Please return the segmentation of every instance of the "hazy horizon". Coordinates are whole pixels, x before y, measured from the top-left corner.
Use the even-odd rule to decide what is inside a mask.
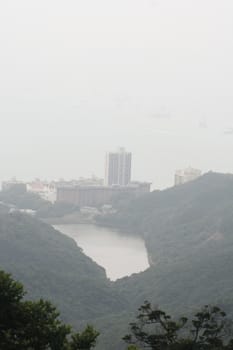
[[[0,180],[16,177],[23,180],[38,177],[47,179],[89,177],[93,173],[100,177],[104,176],[105,153],[122,146],[133,153],[132,179],[152,182],[154,188],[162,188],[173,185],[174,170],[191,166],[204,171],[233,172],[233,162],[228,160],[233,148],[233,67],[233,24],[232,20],[233,2],[229,0],[208,0],[204,1],[178,0],[121,0],[114,2],[105,0],[67,1],[43,0],[39,2],[13,0],[0,4],[0,41],[1,47],[0,64],[0,96],[1,138],[0,149],[1,171]]]

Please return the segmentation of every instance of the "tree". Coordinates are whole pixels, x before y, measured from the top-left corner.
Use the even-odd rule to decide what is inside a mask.
[[[37,301],[24,301],[25,292],[23,286],[19,283],[13,280],[11,276],[0,270],[0,349],[9,350],[90,350],[95,344],[99,333],[90,325],[81,333],[73,333],[70,326],[62,323],[59,317],[59,313],[56,308],[48,301],[41,300]]]
[[[224,339],[227,338],[227,333],[228,329],[227,327],[228,323],[226,317],[226,313],[218,307],[214,306],[208,306],[208,305],[204,307],[203,306],[202,310],[197,313],[192,321],[192,326],[190,330],[191,336],[192,334],[192,339],[193,343],[198,345],[202,349],[206,349],[223,348],[224,344]]]
[[[218,307],[214,306],[205,306],[197,313],[190,322],[187,317],[181,317],[178,321],[172,320],[171,316],[162,311],[157,308],[153,308],[149,302],[145,302],[139,309],[139,313],[136,322],[130,324],[131,334],[127,335],[123,338],[128,344],[138,344],[140,348],[144,349],[159,350],[208,350],[233,349],[233,340],[229,339],[232,334],[232,323],[227,318],[225,312]]]
[[[139,314],[137,317],[138,321],[130,324],[132,334],[128,335],[123,338],[127,343],[134,344],[138,343],[139,345],[146,346],[151,349],[166,349],[170,345],[176,342],[178,336],[177,334],[179,330],[183,328],[188,319],[183,318],[178,322],[172,321],[170,316],[164,312],[158,309],[153,309],[149,302],[145,302],[139,309]]]
[[[81,333],[77,333],[73,335],[72,334],[72,339],[70,349],[73,350],[89,350],[95,346],[97,338],[98,338],[99,334],[91,325],[87,325],[86,329]]]
[[[23,307],[22,309],[24,318],[22,323],[23,329],[22,339],[26,345],[26,349],[30,349],[41,350],[49,348],[55,350],[66,349],[68,346],[67,336],[70,334],[71,330],[70,326],[63,324],[59,319],[59,313],[56,308],[48,301],[40,300],[35,302],[29,301],[23,303]]]

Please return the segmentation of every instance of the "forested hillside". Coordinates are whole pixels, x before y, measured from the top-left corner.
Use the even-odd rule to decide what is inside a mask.
[[[145,299],[149,299],[169,309],[178,311],[185,307],[195,307],[201,299],[205,303],[210,301],[231,304],[233,292],[233,175],[227,175],[208,173],[194,182],[159,192],[154,192],[144,198],[133,202],[122,212],[107,218],[107,222],[128,230],[133,234],[140,234],[144,236],[152,264],[151,268],[145,272],[116,282],[116,286],[125,297],[130,296],[128,300],[134,307],[142,303]]]
[[[0,215],[0,267],[6,271],[13,274],[15,278],[23,282],[28,292],[28,296],[37,299],[41,297],[48,299],[55,303],[61,311],[64,320],[76,324],[81,321],[89,319],[123,309],[125,305],[123,299],[118,296],[113,290],[109,281],[106,277],[104,269],[99,266],[86,256],[82,252],[73,240],[61,234],[50,226],[28,216],[17,213],[12,214],[4,214]]]
[[[157,191],[137,200],[131,202],[116,214],[101,219],[102,223],[109,224],[127,230],[129,234],[138,234],[144,237],[152,265],[147,271],[111,283],[106,277],[104,270],[83,254],[73,241],[42,222],[19,213],[7,214],[4,206],[0,218],[0,267],[24,283],[30,297],[37,298],[41,297],[49,299],[57,305],[61,311],[64,321],[77,325],[90,321],[102,332],[96,350],[122,350],[121,336],[125,333],[128,322],[134,318],[135,311],[146,299],[168,312],[180,314],[185,310],[192,311],[204,304],[217,304],[226,310],[228,314],[233,315],[233,176],[210,173],[191,183],[163,191]]]

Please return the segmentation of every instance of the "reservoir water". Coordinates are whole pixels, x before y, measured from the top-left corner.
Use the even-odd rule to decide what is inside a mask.
[[[59,231],[75,240],[78,246],[82,249],[84,253],[101,266],[105,268],[107,276],[113,281],[122,277],[146,270],[149,266],[147,253],[144,242],[141,238],[128,236],[110,228],[106,228],[93,225],[76,224],[74,225],[57,225],[53,227]]]

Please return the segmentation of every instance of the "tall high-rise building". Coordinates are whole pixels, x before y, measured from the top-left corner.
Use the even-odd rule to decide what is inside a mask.
[[[120,148],[118,152],[112,152],[107,154],[106,156],[105,177],[105,185],[109,186],[116,185],[122,186],[126,186],[130,183],[131,179],[131,164],[132,154],[128,152],[126,152],[124,148]]]

